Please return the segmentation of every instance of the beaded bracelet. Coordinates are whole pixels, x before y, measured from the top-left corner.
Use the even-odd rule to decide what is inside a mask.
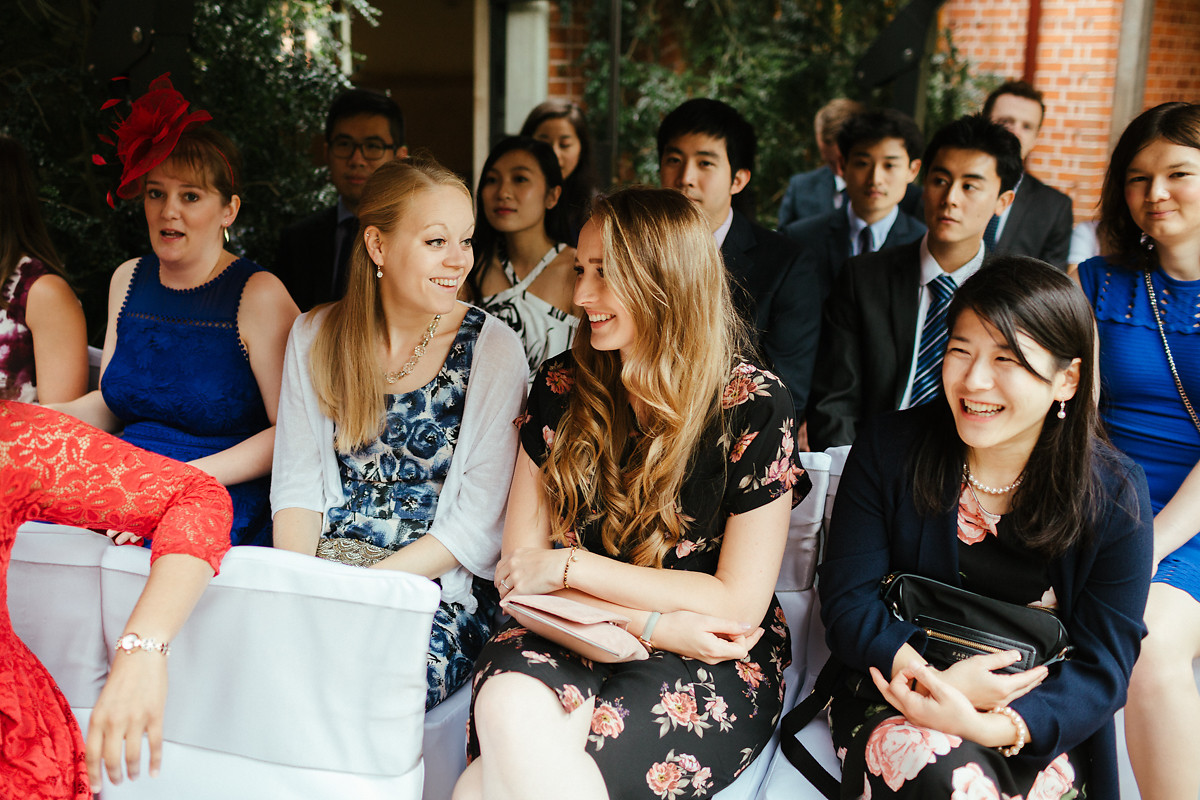
[[[562,583],[563,589],[569,589],[571,588],[568,582],[568,574],[570,566],[576,559],[576,552],[579,548],[579,545],[574,545],[570,548],[570,552],[564,566]]]
[[[1013,724],[1016,729],[1017,739],[1013,745],[1004,747],[997,747],[998,751],[1005,757],[1015,756],[1023,747],[1028,739],[1028,728],[1021,716],[1014,710],[1007,706],[999,706],[988,712],[1006,716]]]

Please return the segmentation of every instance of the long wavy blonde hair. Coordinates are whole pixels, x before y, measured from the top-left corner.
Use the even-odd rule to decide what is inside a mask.
[[[336,422],[335,448],[344,454],[360,449],[381,436],[385,419],[385,385],[378,353],[379,342],[386,342],[387,332],[375,267],[366,250],[362,232],[369,226],[377,227],[385,238],[392,235],[424,191],[441,186],[457,187],[470,202],[470,192],[459,177],[428,157],[390,161],[380,166],[366,182],[358,208],[359,226],[347,266],[347,290],[344,298],[331,304],[318,332],[311,351],[309,368],[320,411]]]
[[[605,281],[634,321],[638,336],[624,359],[619,351],[598,351],[591,347],[589,326],[581,326],[573,345],[576,384],[541,473],[552,510],[552,538],[565,543],[578,519],[599,515],[602,546],[612,555],[626,553],[635,564],[660,567],[666,553],[684,537],[689,527],[679,508],[680,489],[703,437],[720,415],[721,394],[736,358],[750,350],[746,328],[733,307],[723,262],[704,217],[691,201],[675,190],[633,186],[596,201],[591,219],[601,232]],[[621,460],[635,426],[642,432],[624,465]],[[640,401],[641,416],[636,420],[630,406],[631,397]]]

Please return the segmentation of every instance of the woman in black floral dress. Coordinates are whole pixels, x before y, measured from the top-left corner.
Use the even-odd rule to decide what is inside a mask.
[[[793,412],[788,393],[776,377],[741,358],[748,351],[743,326],[732,309],[724,269],[711,234],[694,205],[674,190],[627,189],[601,201],[579,237],[575,302],[589,314],[571,352],[545,362],[534,381],[527,413],[520,420],[522,442],[510,497],[497,585],[502,595],[555,593],[629,616],[629,630],[651,644],[650,659],[602,665],[510,622],[485,646],[477,664],[468,750],[472,761],[456,789],[457,799],[483,796],[601,798],[697,796],[716,793],[748,765],[767,743],[780,713],[790,648],[787,626],[773,592],[784,549],[790,508],[811,485],[794,461]]]

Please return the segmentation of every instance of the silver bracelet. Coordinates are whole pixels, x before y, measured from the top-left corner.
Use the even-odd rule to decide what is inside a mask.
[[[169,655],[170,648],[169,643],[158,641],[152,638],[142,638],[135,633],[130,632],[125,634],[116,641],[115,651],[130,655],[139,650],[151,652],[159,652],[165,657]]]

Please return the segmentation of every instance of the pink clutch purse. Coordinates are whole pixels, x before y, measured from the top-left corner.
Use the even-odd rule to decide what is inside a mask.
[[[648,651],[635,636],[626,630],[630,619],[574,600],[553,595],[510,595],[500,602],[502,609],[531,631],[549,640],[573,650],[584,658],[603,663],[613,663],[648,659]]]

